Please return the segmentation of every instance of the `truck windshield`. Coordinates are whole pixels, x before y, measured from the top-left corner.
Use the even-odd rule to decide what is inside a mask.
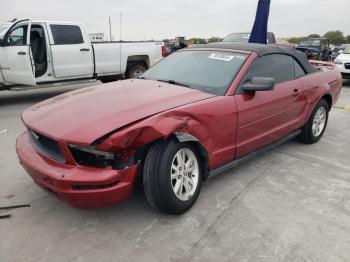
[[[320,40],[314,39],[316,40],[305,40],[300,43],[300,46],[314,46],[316,47],[320,46]]]
[[[6,23],[1,25],[0,26],[0,39],[2,39],[8,29],[11,25],[10,23]]]
[[[248,42],[250,38],[250,33],[232,33],[223,39],[223,42]],[[267,34],[267,43],[275,43],[275,37],[273,33],[269,32]]]
[[[250,33],[233,33],[227,36],[227,37],[223,39],[223,42],[248,42],[250,37]]]
[[[147,79],[171,83],[196,89],[205,92],[217,95],[224,95],[233,80],[243,64],[247,60],[247,55],[238,53],[215,51],[190,50],[186,51],[177,52],[164,59],[152,67],[142,75],[142,78]]]

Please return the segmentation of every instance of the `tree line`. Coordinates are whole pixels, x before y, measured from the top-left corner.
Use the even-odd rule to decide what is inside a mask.
[[[330,40],[330,44],[336,45],[347,44],[345,43],[350,44],[350,35],[346,36],[344,36],[344,33],[338,30],[334,31],[330,31],[321,36],[318,34],[311,34],[307,36],[301,37],[292,37],[287,40],[291,43],[298,44],[300,44],[300,42],[307,38],[321,38],[319,37],[329,38]]]
[[[293,37],[286,39],[291,43],[296,44],[300,44],[300,42],[307,38],[318,38],[322,37],[331,39],[330,40],[330,44],[337,45],[346,44],[350,44],[350,35],[344,37],[344,33],[338,30],[334,31],[330,31],[326,33],[322,36],[318,34],[311,34],[307,36],[297,37]],[[192,38],[188,40],[189,43],[194,44],[204,44],[209,43],[218,42],[222,41],[222,38],[218,37],[211,37],[209,38]]]

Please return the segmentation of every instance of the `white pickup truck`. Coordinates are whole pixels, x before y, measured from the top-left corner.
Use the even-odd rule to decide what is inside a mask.
[[[84,29],[82,24],[70,22],[56,22],[23,20],[17,21],[13,20],[0,26],[0,86],[4,89],[11,85],[17,84],[21,85],[34,86],[58,82],[65,82],[75,80],[98,79],[102,81],[126,77],[127,78],[138,77],[148,68],[166,56],[166,51],[162,42],[105,42],[91,43]]]

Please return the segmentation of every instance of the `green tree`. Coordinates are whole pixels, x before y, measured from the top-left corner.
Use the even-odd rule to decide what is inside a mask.
[[[330,39],[330,43],[335,45],[339,45],[344,43],[345,42],[345,38],[344,37],[343,32],[342,32],[338,30],[336,31],[330,31],[328,32],[323,36]]]
[[[292,37],[288,39],[288,42],[295,44],[298,44],[298,38],[296,37]]]
[[[304,40],[306,37],[291,37],[293,38],[289,38],[288,41],[289,42],[293,44],[300,44],[300,42]]]
[[[350,44],[350,36],[349,34],[346,38],[346,43]]]
[[[306,37],[308,38],[320,38],[320,35],[318,34],[311,34]]]
[[[211,43],[220,42],[223,40],[221,38],[217,37],[212,37],[208,38],[208,43]]]
[[[207,43],[205,39],[201,38],[192,38],[188,41],[191,43],[196,44],[206,44]]]

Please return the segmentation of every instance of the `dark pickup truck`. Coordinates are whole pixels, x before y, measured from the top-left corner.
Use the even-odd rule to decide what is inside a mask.
[[[303,52],[307,55],[308,59],[312,60],[331,61],[331,57],[332,53],[331,49],[329,45],[329,39],[325,38],[308,38],[304,40],[303,40],[296,49]]]

